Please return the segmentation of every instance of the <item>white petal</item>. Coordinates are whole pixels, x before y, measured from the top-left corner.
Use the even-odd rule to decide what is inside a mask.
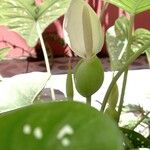
[[[104,41],[103,36],[103,35],[99,19],[95,12],[93,10],[85,1],[81,0],[72,0],[70,4],[70,6],[65,17],[64,22],[64,26],[63,24],[64,30],[65,40],[66,42],[72,49],[77,55],[83,58],[91,57],[93,55],[97,54],[101,49]]]
[[[84,42],[85,46],[86,56],[88,58],[92,57],[93,40],[92,35],[92,24],[91,20],[90,13],[87,6],[84,6],[83,9],[82,16],[83,30]]]
[[[89,5],[86,7],[90,8],[88,9],[90,13],[90,15],[92,28],[92,32],[93,46],[92,50],[94,54],[96,54],[101,51],[102,47],[104,43],[104,36],[103,32],[99,18],[90,6]]]
[[[64,30],[64,35],[66,43],[70,46],[75,53],[81,57],[85,57],[85,49],[83,33],[82,18],[82,14],[84,3],[83,1],[79,0],[72,0],[72,1],[66,15],[65,14],[64,22],[64,26],[63,24]]]

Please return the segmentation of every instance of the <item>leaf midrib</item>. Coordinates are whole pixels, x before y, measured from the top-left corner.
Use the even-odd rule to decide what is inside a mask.
[[[54,1],[48,5],[47,4],[47,8],[46,6],[44,10],[43,8],[43,11],[40,12],[40,11],[39,9],[40,14],[39,12],[38,16],[37,14],[37,20],[46,12],[48,8],[51,8],[49,7],[55,4],[55,1]],[[42,8],[41,6],[40,8]],[[44,5],[44,4],[43,3],[43,5]]]
[[[32,13],[34,12],[27,7],[19,0],[17,1],[23,6],[24,10],[27,10],[27,13],[32,16],[33,21],[35,21],[35,17],[36,19],[35,14],[36,13]]]

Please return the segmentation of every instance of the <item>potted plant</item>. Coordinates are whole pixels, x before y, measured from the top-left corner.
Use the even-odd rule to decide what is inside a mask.
[[[47,70],[47,73],[34,73],[17,76],[9,80],[1,77],[0,88],[6,93],[1,98],[4,105],[0,106],[1,110],[0,121],[0,148],[9,150],[24,149],[46,149],[61,150],[65,149],[72,150],[124,150],[130,150],[142,148],[150,148],[150,143],[149,139],[144,137],[135,131],[119,127],[120,116],[122,111],[128,71],[128,66],[143,52],[149,53],[150,41],[150,32],[145,29],[138,29],[134,31],[133,25],[135,15],[144,11],[150,9],[150,1],[144,0],[142,2],[139,0],[134,1],[128,0],[121,1],[117,0],[106,0],[102,12],[104,12],[110,2],[111,3],[123,9],[129,13],[129,19],[125,16],[118,18],[115,23],[106,33],[106,37],[107,47],[111,62],[111,68],[114,73],[110,84],[105,95],[100,111],[90,107],[92,95],[100,88],[103,83],[104,75],[104,70],[99,58],[96,55],[101,49],[104,42],[104,34],[101,27],[100,22],[103,16],[99,18],[88,4],[83,0],[46,0],[39,6],[34,6],[34,0],[27,1],[19,0],[1,0],[0,10],[1,10],[0,19],[0,24],[6,25],[17,32],[25,38],[30,46],[34,46],[39,37],[43,51]],[[67,97],[64,101],[43,103],[41,102],[34,104],[37,96],[51,77],[51,73],[47,55],[42,35],[43,30],[55,19],[65,13],[64,24],[64,28],[65,40],[72,49],[81,59],[72,72],[71,65],[70,65],[68,73],[66,85]],[[73,79],[76,88],[79,93],[86,98],[87,105],[73,101]],[[124,75],[120,97],[118,95],[118,90],[117,81],[122,74]],[[55,94],[53,89],[51,89],[52,100],[55,100]],[[13,91],[10,87],[14,86]]]

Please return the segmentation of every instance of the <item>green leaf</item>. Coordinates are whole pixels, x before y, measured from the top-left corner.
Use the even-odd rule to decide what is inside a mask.
[[[150,42],[150,31],[146,29],[140,28],[136,30],[134,35],[133,38],[133,42],[131,48],[132,48],[134,52],[136,52],[141,48],[148,42]],[[150,48],[149,48],[144,52],[146,52],[147,58],[150,64]]]
[[[137,29],[132,36],[131,50],[129,49],[127,49],[128,40],[129,26],[129,19],[128,21],[126,17],[121,17],[116,20],[115,25],[109,28],[106,33],[106,40],[108,52],[110,57],[111,65],[112,70],[120,70],[120,69],[133,54],[136,53],[147,44],[150,43],[150,31],[142,28]],[[145,49],[148,54],[149,52],[150,47],[149,49]]]
[[[45,28],[55,20],[64,14],[67,10],[67,9],[69,6],[71,0],[45,0],[41,6],[39,7],[39,11],[37,16],[37,20],[40,24],[42,30],[43,32]]]
[[[21,34],[23,38],[27,40],[27,42],[30,46],[34,46],[36,42],[38,37],[37,36],[35,25],[36,25],[35,20],[36,15],[34,11],[35,9],[34,0],[29,1],[19,0],[1,0],[1,2],[0,9],[2,13],[0,17],[0,24],[5,25],[17,32]]]
[[[129,20],[125,17],[121,17],[117,19],[114,26],[110,27],[107,31],[106,36],[107,47],[111,63],[111,66],[112,70],[119,70],[126,62],[133,53],[130,49],[130,52],[128,49],[128,57],[127,54],[127,50],[128,38],[129,24]]]
[[[136,30],[133,36],[133,41],[131,47],[132,48],[134,52],[136,52],[141,48],[148,42],[150,41],[150,31],[146,29],[142,28],[140,28]]]
[[[2,150],[6,149],[7,150],[37,150],[35,149],[44,150],[51,150],[49,149],[56,150],[123,150],[122,138],[120,134],[119,130],[115,124],[106,116],[101,113],[95,109],[90,107],[87,105],[80,103],[73,102],[57,102],[36,104],[18,110],[3,114],[0,117],[0,147]]]
[[[33,72],[34,73],[29,73],[25,74],[17,75],[10,78],[3,78],[3,79],[0,83],[0,113],[18,108],[28,105],[32,104],[35,98],[43,88],[49,78],[49,76],[47,73]]]
[[[140,134],[132,130],[127,129],[125,128],[121,128],[121,129],[125,136],[126,137],[128,138],[131,145],[133,145],[133,148],[150,148],[150,140],[149,139],[144,137]]]
[[[134,35],[133,38],[133,42],[131,48],[132,48],[134,52],[136,52],[141,48],[148,42],[150,41],[150,31],[146,29],[140,28],[136,30]],[[146,53],[149,64],[150,64],[150,48],[149,48],[144,52]]]
[[[42,4],[41,6],[35,6],[35,4],[34,0],[1,0],[0,3],[1,3],[0,8],[1,12],[0,19],[0,24],[5,25],[17,32],[21,34],[24,39],[26,39],[26,40],[29,45],[29,46],[34,47],[37,42],[38,38],[38,35],[36,29],[37,21],[40,25],[41,31],[43,32],[47,26],[59,17],[65,13],[70,2],[70,0],[45,0]]]
[[[119,92],[117,83],[115,83],[110,93],[108,98],[108,102],[109,106],[113,109],[115,109],[118,101],[119,96]]]
[[[2,60],[6,57],[10,50],[10,48],[3,48],[1,49],[0,50],[0,60]]]
[[[134,15],[142,12],[148,10],[150,10],[150,1],[148,0],[105,0],[108,2],[115,5],[120,8],[121,8],[131,14],[135,14]]]
[[[118,113],[115,108],[113,108],[109,106],[108,106],[105,111],[105,115],[106,114],[115,121],[117,122],[118,117]]]

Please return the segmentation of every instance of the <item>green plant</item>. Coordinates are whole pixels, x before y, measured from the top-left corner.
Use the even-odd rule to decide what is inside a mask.
[[[150,148],[150,142],[148,138],[146,138],[132,130],[117,127],[116,124],[119,124],[121,112],[123,107],[128,71],[128,66],[143,52],[149,53],[150,43],[150,31],[143,29],[136,29],[134,32],[134,19],[135,15],[144,11],[150,9],[150,1],[142,0],[106,0],[100,18],[102,21],[104,12],[109,4],[111,3],[123,9],[129,13],[129,19],[125,16],[118,18],[115,23],[106,33],[106,41],[111,63],[111,67],[112,71],[115,71],[110,84],[105,95],[100,112],[87,105],[74,102],[58,102],[31,104],[44,86],[47,81],[50,77],[50,71],[43,39],[41,33],[51,22],[66,11],[64,22],[64,26],[65,40],[77,55],[81,57],[81,61],[77,65],[73,73],[69,65],[69,69],[67,79],[67,100],[73,100],[73,81],[72,74],[74,77],[75,85],[80,94],[86,97],[87,103],[91,104],[91,97],[101,86],[103,82],[104,74],[103,68],[100,61],[96,55],[101,49],[104,42],[104,34],[101,27],[99,19],[91,7],[87,3],[82,0],[64,0],[66,1],[45,0],[43,4],[38,7],[34,5],[34,1],[28,0],[25,2],[22,0],[0,0],[1,3],[0,8],[0,23],[8,26],[12,29],[20,33],[27,41],[29,45],[34,46],[38,38],[40,39],[45,59],[48,74],[43,74],[44,77],[38,77],[44,79],[40,83],[36,81],[35,91],[32,86],[30,87],[26,86],[28,96],[31,97],[27,103],[29,106],[1,114],[0,117],[0,148],[3,149],[13,150],[20,149],[49,149],[51,148],[55,150],[64,149],[73,150],[77,149],[88,150],[131,150],[141,148],[141,147]],[[119,98],[118,93],[117,81],[122,74],[125,74],[122,83],[122,89]],[[13,107],[11,102],[7,107],[3,107],[4,111],[10,110],[9,106]],[[18,96],[16,102],[23,99],[22,96]],[[108,116],[104,114],[106,113],[116,121],[110,120]],[[21,102],[17,107],[25,106]],[[0,86],[4,83],[2,79]],[[31,89],[35,92],[29,93]],[[15,96],[19,93],[15,91]],[[117,107],[117,101],[119,104]],[[16,12],[21,12],[16,14]],[[48,16],[50,20],[47,19]]]
[[[47,54],[42,35],[42,33],[47,26],[59,17],[66,11],[69,4],[69,0],[60,1],[62,0],[45,0],[40,6],[36,6],[34,0],[26,0],[28,1],[20,0],[15,1],[13,0],[0,0],[1,5],[0,6],[1,13],[0,18],[0,24],[5,25],[17,32],[19,32],[24,39],[26,39],[27,43],[32,47],[36,45],[38,39],[39,37],[44,56],[46,65],[47,73],[48,71],[49,76],[51,76],[50,66],[49,63]],[[53,89],[51,89],[52,96],[53,100],[55,97]]]

